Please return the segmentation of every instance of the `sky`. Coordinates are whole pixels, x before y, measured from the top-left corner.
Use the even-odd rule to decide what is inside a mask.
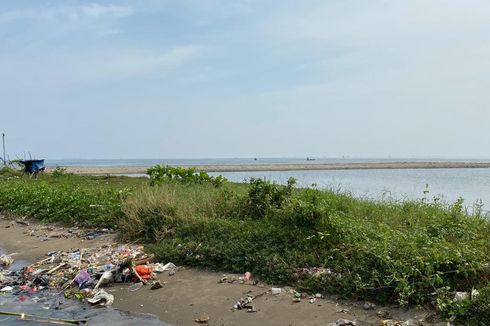
[[[277,157],[393,157],[490,158],[490,11],[489,0],[267,0],[148,0],[90,1],[0,0],[0,132],[5,132],[7,152],[11,159],[30,154],[39,158],[180,158]]]

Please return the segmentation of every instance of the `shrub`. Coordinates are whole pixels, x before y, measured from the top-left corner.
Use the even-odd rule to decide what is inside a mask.
[[[56,167],[51,173],[53,177],[61,177],[65,175],[66,175],[66,168],[61,168],[63,167],[56,166]]]
[[[290,198],[292,190],[296,182],[297,181],[293,178],[288,179],[286,186],[282,186],[275,183],[271,183],[265,180],[258,178],[251,178],[249,182],[249,186],[247,203],[248,209],[248,216],[252,218],[264,218],[271,209],[279,209]]]
[[[194,168],[173,167],[171,166],[157,165],[148,169],[147,172],[150,178],[150,184],[153,185],[160,184],[166,182],[175,182],[187,184],[198,183],[202,183],[209,182],[214,186],[219,187],[228,180],[220,175],[215,177],[210,176],[207,172],[203,171],[199,171]]]

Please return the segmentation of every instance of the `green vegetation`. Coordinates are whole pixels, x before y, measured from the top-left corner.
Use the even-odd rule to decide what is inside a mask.
[[[94,225],[102,227],[114,227],[122,217],[122,202],[128,195],[133,187],[142,182],[128,178],[86,177],[67,174],[56,169],[52,175],[40,174],[35,180],[14,170],[4,169],[0,173],[0,210],[8,214],[32,217],[47,222],[54,221],[68,223],[75,223],[83,225]]]
[[[233,272],[249,271],[266,281],[278,284],[289,284],[306,291],[338,294],[343,297],[368,299],[383,303],[397,302],[401,305],[432,304],[446,317],[456,321],[470,321],[470,325],[485,325],[490,313],[490,223],[480,209],[473,214],[466,213],[462,199],[448,205],[439,200],[399,201],[372,201],[356,199],[349,195],[326,190],[294,188],[294,179],[283,186],[252,178],[248,184],[220,183],[219,187],[209,179],[189,180],[185,177],[168,177],[169,170],[173,175],[184,175],[185,171],[177,172],[164,167],[164,177],[144,178],[104,177],[83,177],[62,173],[41,176],[36,180],[8,173],[0,173],[0,210],[10,214],[25,215],[48,221],[74,222],[118,227],[122,238],[143,242],[160,260]],[[455,291],[470,291],[476,288],[481,295],[460,302],[453,300]],[[191,179],[198,174],[192,170]]]
[[[220,186],[227,181],[225,177],[219,176],[215,177],[211,177],[207,172],[203,171],[199,171],[194,168],[173,167],[171,166],[157,165],[152,167],[147,170],[147,173],[150,178],[150,184],[155,185],[163,183],[174,182],[187,184],[198,183],[210,183],[216,187]]]

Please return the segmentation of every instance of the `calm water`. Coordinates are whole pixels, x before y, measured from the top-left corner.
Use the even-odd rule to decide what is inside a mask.
[[[300,186],[310,186],[314,183],[318,187],[350,192],[357,197],[379,199],[385,198],[404,199],[423,199],[427,184],[429,192],[425,197],[432,198],[440,195],[447,201],[452,202],[459,197],[463,197],[467,206],[472,206],[474,202],[481,199],[485,205],[485,210],[490,209],[490,169],[406,169],[394,170],[338,170],[316,171],[280,171],[258,172],[235,172],[219,173],[233,181],[239,182],[252,177],[259,177],[284,184],[290,176],[296,178]]]
[[[300,186],[309,186],[314,183],[320,188],[332,188],[338,190],[350,192],[359,197],[379,199],[383,198],[408,199],[415,199],[422,198],[427,184],[429,192],[427,196],[429,198],[440,195],[447,201],[452,202],[460,196],[464,198],[467,206],[472,206],[474,202],[481,199],[485,205],[487,211],[490,207],[490,169],[401,169],[397,170],[339,170],[317,171],[285,171],[263,172],[235,172],[219,173],[234,181],[239,182],[251,177],[259,177],[282,183],[290,177],[296,178]],[[227,159],[149,159],[83,160],[78,159],[66,160],[47,160],[46,165],[51,166],[61,165],[66,166],[147,166],[157,164],[182,165],[258,164],[280,164],[309,163],[313,164],[328,163],[354,163],[416,161],[447,161],[488,162],[488,159],[418,159],[396,158],[385,159],[376,158],[366,159],[344,158],[317,158],[313,161],[308,161],[304,158],[241,158],[231,158]]]
[[[490,160],[486,159],[441,159],[435,158],[431,159],[397,158],[369,158],[365,159],[355,158],[316,158],[313,160],[309,160],[306,157],[302,158],[256,158],[227,158],[205,159],[113,159],[64,159],[58,160],[46,159],[46,165],[51,167],[60,166],[75,166],[96,167],[119,166],[148,166],[157,164],[180,165],[221,165],[260,164],[302,164],[306,163],[311,164],[334,163],[362,163],[385,162],[399,162],[403,161],[412,162],[437,161],[445,161],[484,162],[489,162]]]

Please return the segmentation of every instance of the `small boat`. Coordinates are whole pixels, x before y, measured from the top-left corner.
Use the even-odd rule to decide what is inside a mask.
[[[307,157],[306,160],[309,161],[313,161],[316,159],[314,158]]]

